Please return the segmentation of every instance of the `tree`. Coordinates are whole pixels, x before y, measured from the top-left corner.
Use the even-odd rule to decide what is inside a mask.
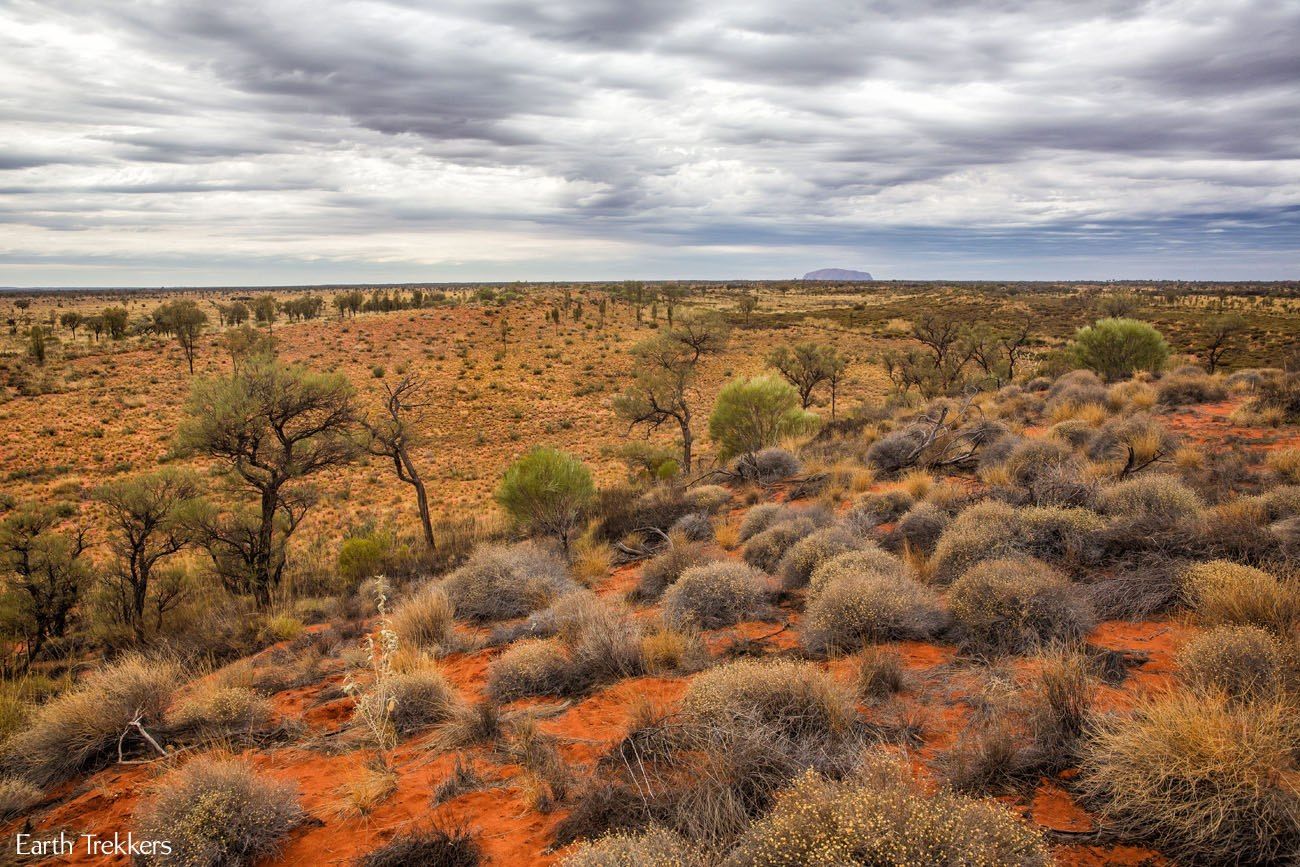
[[[29,327],[27,354],[39,365],[43,366],[47,359],[47,346],[49,339],[44,325],[35,324]]]
[[[982,324],[969,330],[967,338],[971,357],[995,387],[1000,387],[1014,380],[1017,366],[1030,340],[1030,322],[1026,320],[1011,328],[1002,331]]]
[[[84,317],[79,312],[73,311],[64,312],[60,317],[60,324],[71,331],[72,336],[75,342],[77,329],[83,324]]]
[[[848,369],[849,359],[832,346],[827,346],[824,352],[824,362],[827,382],[831,390],[831,422],[836,420],[838,389]]]
[[[95,498],[105,506],[113,535],[108,546],[118,559],[111,572],[118,609],[124,623],[131,628],[137,642],[143,642],[145,635],[144,613],[150,600],[151,578],[159,562],[183,549],[190,542],[190,531],[184,519],[184,511],[199,497],[200,485],[193,473],[172,469],[164,469],[104,485],[95,492]],[[160,628],[162,617],[179,599],[179,586],[169,585],[161,595],[155,591],[153,601],[157,616],[156,628]]]
[[[767,363],[778,371],[798,391],[802,409],[807,409],[812,400],[812,393],[816,386],[828,380],[832,368],[843,361],[833,348],[809,341],[797,344],[793,347],[784,346],[772,351],[767,357]]]
[[[1222,362],[1223,357],[1231,350],[1235,337],[1246,330],[1247,323],[1244,317],[1235,313],[1226,313],[1213,316],[1207,321],[1207,332],[1204,345],[1207,369],[1210,374],[1214,374]]]
[[[945,315],[927,314],[912,322],[912,336],[928,350],[931,362],[928,374],[932,381],[930,390],[936,393],[948,393],[952,391],[973,354],[967,335],[967,326],[955,317]]]
[[[726,385],[719,394],[709,421],[709,431],[719,450],[719,457],[724,460],[743,454],[750,454],[763,448],[776,445],[784,438],[808,433],[816,427],[818,420],[816,415],[799,407],[799,395],[795,388],[781,379],[773,376],[758,376],[752,378],[734,380]]]
[[[194,359],[197,341],[208,321],[207,315],[192,300],[176,300],[162,305],[154,311],[153,316],[156,328],[174,336],[180,345],[187,360],[190,374],[194,374]]]
[[[728,335],[725,325],[717,316],[682,316],[677,327],[637,344],[632,351],[635,360],[632,384],[612,402],[615,412],[633,428],[643,424],[651,431],[666,423],[675,423],[680,431],[683,470],[689,473],[693,454],[693,441],[691,400],[694,381],[700,360],[707,355],[719,354],[725,347]]]
[[[753,294],[745,294],[740,297],[737,302],[737,308],[744,317],[744,322],[747,327],[750,323],[752,314],[758,307],[758,300]]]
[[[217,572],[232,592],[251,593],[260,606],[268,604],[284,570],[286,542],[314,501],[311,491],[298,485],[304,478],[351,461],[357,451],[352,436],[356,423],[353,388],[341,374],[317,374],[263,355],[250,358],[231,377],[201,380],[194,385],[186,407],[187,418],[177,435],[181,447],[227,462],[234,480],[257,498],[252,509],[223,515],[212,508],[195,516],[200,538],[212,559]]]
[[[1072,350],[1076,363],[1097,373],[1109,382],[1129,376],[1137,370],[1157,371],[1163,367],[1169,356],[1169,349],[1162,335],[1149,324],[1134,319],[1111,318],[1098,320],[1094,325],[1077,330]]]
[[[582,462],[569,453],[546,447],[537,447],[519,459],[507,469],[495,494],[496,501],[517,522],[533,532],[555,535],[567,555],[571,536],[578,527],[584,510],[594,495],[594,486],[590,473]]]
[[[222,335],[221,342],[231,358],[233,368],[237,373],[251,360],[261,357],[270,358],[275,356],[277,341],[275,337],[245,324],[229,330]]]
[[[84,528],[77,528],[66,534],[54,530],[60,519],[55,509],[44,507],[29,507],[10,514],[0,525],[0,565],[10,577],[8,592],[15,597],[10,607],[14,608],[27,666],[36,659],[49,644],[62,639],[68,630],[72,615],[90,576],[90,571],[82,556],[88,547]]]
[[[423,399],[426,383],[412,376],[405,376],[395,385],[384,383],[385,395],[382,412],[362,420],[368,435],[367,448],[370,453],[391,460],[398,479],[414,488],[416,494],[417,506],[426,543],[430,554],[436,550],[436,545],[425,484],[411,456],[411,450],[424,444],[426,438],[420,424],[419,412],[430,404]]]
[[[1139,309],[1142,300],[1137,294],[1130,292],[1112,292],[1101,295],[1098,299],[1095,306],[1098,315],[1103,318],[1121,318],[1132,317]]]
[[[102,315],[93,315],[86,318],[84,324],[93,331],[95,342],[98,343],[105,326],[105,322]]]
[[[104,328],[111,339],[118,340],[122,339],[126,334],[129,322],[129,315],[126,309],[119,307],[109,307],[103,309],[100,315],[102,319]]]
[[[267,295],[259,295],[253,303],[252,310],[255,320],[259,323],[265,324],[269,331],[277,317],[279,309],[279,304],[273,296]]]

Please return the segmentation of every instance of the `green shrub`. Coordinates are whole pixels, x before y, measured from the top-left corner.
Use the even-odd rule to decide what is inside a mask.
[[[944,626],[945,618],[933,593],[919,583],[878,573],[867,572],[842,576],[830,581],[821,588],[808,604],[802,624],[802,641],[813,653],[851,652],[866,644],[888,640],[919,640],[931,638]]]
[[[537,447],[519,459],[508,468],[495,494],[496,501],[515,521],[534,532],[554,535],[566,551],[573,532],[577,529],[584,510],[593,498],[595,491],[590,473],[582,462],[566,452],[546,447]]]
[[[358,586],[362,581],[385,573],[392,544],[392,536],[376,533],[346,537],[340,548],[337,566],[340,578],[345,581],[345,586],[350,588]]]
[[[1300,720],[1291,704],[1274,701],[1231,703],[1221,696],[1177,692],[1137,706],[1132,715],[1099,718],[1085,746],[1078,779],[1083,797],[1104,822],[1123,837],[1153,845],[1171,858],[1188,863],[1287,863],[1300,849],[1300,790],[1294,783],[1300,746]]]
[[[728,867],[840,867],[844,865],[879,865],[883,867],[909,867],[913,865],[999,865],[1003,867],[1047,867],[1054,862],[1050,850],[1039,834],[1002,805],[941,792],[929,796],[912,779],[903,761],[873,756],[857,781],[831,782],[809,771],[778,797],[770,814],[755,824],[723,863]]]
[[[260,776],[243,760],[197,757],[165,778],[154,801],[140,812],[136,836],[140,839],[169,841],[172,852],[137,858],[140,864],[193,865],[197,867],[216,867],[220,865],[250,865],[274,855],[288,832],[305,818],[293,786]]]
[[[768,591],[764,575],[752,567],[731,561],[720,561],[686,569],[664,595],[664,613],[669,622],[680,625],[689,623],[707,629],[730,625],[765,612]]]
[[[1090,606],[1071,584],[1043,563],[1026,556],[984,561],[971,568],[954,583],[948,596],[951,614],[964,633],[965,643],[978,650],[994,653],[1016,652],[1053,643],[1075,644],[1083,639],[1095,621]]]
[[[1076,362],[1081,366],[1097,373],[1109,382],[1124,378],[1138,371],[1156,372],[1163,368],[1169,356],[1169,347],[1158,331],[1147,323],[1131,319],[1111,318],[1097,321],[1094,325],[1081,328],[1076,332],[1073,349]]]
[[[786,382],[774,376],[758,376],[753,378],[733,380],[721,389],[709,420],[709,432],[717,447],[720,459],[727,460],[738,455],[755,453],[764,448],[778,445],[784,439],[806,434],[816,428],[818,416],[801,409],[798,392]]]

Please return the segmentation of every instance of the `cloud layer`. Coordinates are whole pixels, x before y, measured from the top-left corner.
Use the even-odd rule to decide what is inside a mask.
[[[1009,0],[954,4],[940,0],[746,0],[623,2],[612,0],[409,0],[136,0],[0,0],[0,285],[136,285],[400,280],[786,277],[819,267],[860,267],[886,277],[1110,277],[1295,278],[1300,271],[1300,4],[1283,0],[1151,3]]]

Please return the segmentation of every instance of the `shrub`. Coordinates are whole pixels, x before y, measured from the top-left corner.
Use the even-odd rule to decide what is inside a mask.
[[[1045,474],[1054,469],[1071,466],[1075,461],[1073,450],[1066,444],[1052,439],[1032,438],[1019,443],[1008,456],[1003,465],[1008,473],[1010,482],[1021,487],[1028,488]]]
[[[1131,716],[1099,718],[1084,749],[1079,781],[1083,795],[1108,825],[1127,838],[1147,842],[1173,858],[1191,863],[1286,863],[1300,848],[1300,791],[1295,787],[1296,757],[1300,752],[1300,722],[1291,706],[1278,702],[1230,703],[1220,696],[1175,693],[1139,705]]]
[[[1048,410],[1067,405],[1078,407],[1090,405],[1105,406],[1108,402],[1109,392],[1104,384],[1092,370],[1075,370],[1066,373],[1057,378],[1047,390],[1047,406]]]
[[[402,646],[446,651],[452,646],[455,608],[445,589],[437,584],[428,584],[397,605],[390,618],[391,627]]]
[[[1077,508],[1043,507],[1014,508],[1006,504],[992,501],[977,504],[960,513],[940,538],[932,558],[936,580],[947,585],[981,560],[1023,554],[1055,562],[1071,559],[1085,559],[1091,555],[1090,545],[1096,544],[1095,536],[1105,527],[1102,519],[1092,512]]]
[[[1076,332],[1073,348],[1075,359],[1080,366],[1096,372],[1108,382],[1124,378],[1138,371],[1159,371],[1168,359],[1169,349],[1163,337],[1149,324],[1134,319],[1112,318],[1097,321],[1094,325],[1081,328]]]
[[[931,503],[926,502],[916,505],[900,518],[890,538],[893,542],[891,548],[896,544],[927,555],[932,554],[939,539],[952,520],[949,514]]]
[[[802,517],[778,523],[750,538],[746,543],[742,551],[742,556],[745,562],[764,571],[771,571],[775,569],[788,549],[801,539],[813,533],[817,528],[811,519]]]
[[[963,631],[965,643],[978,650],[998,653],[1022,651],[1055,642],[1074,643],[1080,642],[1092,626],[1093,618],[1090,606],[1067,581],[1041,562],[1025,556],[984,561],[971,568],[954,583],[948,597],[951,614]]]
[[[802,470],[802,463],[790,451],[770,445],[752,454],[744,454],[734,462],[731,469],[743,480],[767,484],[795,476]]]
[[[908,580],[906,568],[900,559],[872,544],[865,544],[861,548],[840,554],[821,563],[813,570],[809,583],[809,596],[815,596],[830,583],[841,578],[870,576],[878,574],[897,582]]]
[[[685,515],[678,519],[672,526],[670,531],[678,533],[687,539],[693,541],[710,541],[714,536],[714,529],[712,520],[707,513],[701,512]]]
[[[902,691],[904,687],[904,670],[901,656],[896,651],[884,649],[876,646],[868,646],[862,650],[858,657],[855,675],[858,696],[869,701],[877,700]]]
[[[495,494],[496,501],[514,520],[536,532],[555,535],[567,553],[570,536],[578,527],[580,516],[595,494],[591,474],[582,462],[566,452],[546,447],[537,447],[519,459],[508,468]]]
[[[433,663],[425,663],[406,671],[393,674],[360,696],[354,715],[354,723],[361,724],[367,719],[381,719],[384,706],[391,706],[388,719],[393,731],[399,734],[407,734],[441,723],[451,717],[459,703],[459,695]]]
[[[1223,400],[1227,395],[1227,387],[1221,379],[1209,375],[1198,368],[1185,369],[1180,368],[1161,377],[1156,389],[1159,402],[1167,406],[1177,406]]]
[[[743,454],[751,454],[765,448],[777,445],[784,439],[810,433],[818,424],[818,417],[800,408],[798,392],[778,377],[758,376],[753,378],[733,380],[721,389],[709,420],[709,434],[718,447],[719,457],[725,460]]]
[[[682,699],[681,709],[687,719],[697,724],[726,726],[741,718],[759,726],[769,726],[783,737],[799,740],[824,738],[843,733],[856,716],[851,697],[827,674],[812,664],[783,661],[738,660],[703,672],[692,680]]]
[[[807,585],[812,572],[820,564],[833,557],[862,547],[864,543],[860,537],[842,527],[832,526],[812,533],[795,542],[782,557],[778,565],[782,588],[789,590]]]
[[[458,615],[480,621],[491,621],[515,618],[545,607],[560,595],[575,589],[562,559],[537,543],[525,542],[510,547],[494,546],[477,549],[467,563],[442,580],[441,586],[453,604]]]
[[[359,867],[410,867],[415,864],[421,867],[475,867],[482,861],[482,851],[477,841],[470,831],[462,827],[445,828],[435,825],[431,827],[400,833],[380,848],[369,853],[360,860]]]
[[[692,623],[702,628],[714,628],[732,624],[764,612],[768,593],[764,574],[749,566],[731,561],[721,561],[687,569],[665,594],[664,614],[669,621],[677,624]]]
[[[1285,635],[1300,618],[1300,595],[1293,584],[1283,584],[1271,575],[1259,569],[1223,560],[1215,560],[1191,565],[1186,571],[1183,580],[1184,593],[1196,614],[1197,620],[1205,626],[1228,625],[1255,625]]]
[[[363,535],[351,536],[343,540],[338,556],[338,573],[349,588],[356,586],[366,579],[385,573],[390,556],[393,540],[390,535],[378,533],[370,533]]]
[[[866,456],[868,462],[886,473],[896,473],[915,464],[925,443],[925,433],[919,427],[908,427],[887,434],[873,442],[868,448]]]
[[[249,688],[242,686],[224,686],[216,682],[208,682],[193,688],[190,693],[176,703],[168,714],[167,723],[171,729],[208,738],[242,733],[246,734],[264,729],[270,724],[272,717],[271,703]]]
[[[638,834],[614,833],[580,846],[562,862],[563,867],[704,867],[708,862],[701,852],[677,833],[661,828],[653,827]]]
[[[915,505],[915,499],[903,489],[895,489],[884,492],[865,494],[849,513],[848,520],[860,526],[873,527],[885,523],[894,522]]]
[[[706,553],[702,545],[695,543],[674,544],[669,549],[647,561],[642,568],[637,587],[633,594],[634,598],[641,600],[651,600],[658,599],[666,589],[677,581],[685,570],[705,563],[714,558]]]
[[[858,781],[830,782],[810,771],[798,779],[790,789],[779,795],[772,811],[750,829],[724,863],[728,867],[838,867],[845,864],[892,865],[984,864],[1029,867],[1046,867],[1053,862],[1051,852],[1038,833],[1001,805],[942,792],[928,796],[910,777],[910,773],[900,760],[872,756]]]
[[[25,813],[38,803],[42,797],[41,790],[24,779],[13,777],[0,777],[0,821],[7,821]]]
[[[1300,480],[1300,449],[1294,448],[1284,448],[1269,452],[1266,458],[1267,466],[1284,481],[1288,483],[1294,483]]]
[[[793,517],[794,511],[788,507],[778,503],[760,503],[747,510],[743,518],[739,529],[738,538],[743,542],[768,529],[783,518]]]
[[[943,627],[945,618],[934,595],[926,588],[912,581],[878,573],[866,572],[837,577],[822,587],[808,604],[802,624],[802,636],[805,646],[814,653],[849,652],[869,643],[887,640],[929,639]]]
[[[1283,644],[1272,634],[1255,626],[1220,626],[1193,637],[1177,653],[1178,673],[1180,679],[1194,689],[1203,692],[1219,691],[1232,700],[1255,700],[1279,696],[1285,682],[1287,661]]]
[[[180,680],[180,668],[170,661],[149,659],[140,655],[129,655],[90,674],[75,687],[38,708],[23,729],[15,733],[3,745],[3,765],[42,787],[52,785],[99,764],[115,753],[119,740],[132,722],[138,719],[146,729],[162,722],[165,711]],[[128,749],[137,749],[141,743],[138,737],[129,734],[124,743]]]
[[[1102,514],[1125,521],[1167,526],[1196,517],[1204,506],[1197,495],[1172,477],[1164,475],[1139,475],[1104,488],[1098,493],[1097,501]]]
[[[710,514],[715,514],[731,501],[733,497],[732,492],[726,487],[719,485],[698,485],[686,490],[685,498],[692,508]]]
[[[241,760],[198,757],[165,778],[154,801],[144,808],[138,822],[138,838],[170,841],[171,854],[140,857],[141,864],[226,865],[251,865],[276,853],[284,836],[304,818],[294,786],[259,776],[249,764]]]

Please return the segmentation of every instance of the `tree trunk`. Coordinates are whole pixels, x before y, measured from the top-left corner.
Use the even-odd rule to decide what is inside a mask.
[[[682,471],[689,474],[691,470],[693,439],[690,424],[690,411],[686,411],[680,416],[679,420],[682,436],[682,450],[683,456],[682,467]]]
[[[430,514],[426,487],[408,456],[403,452],[402,457],[406,472],[416,492],[417,505],[424,535],[430,553],[435,552],[437,548]]]
[[[252,589],[259,608],[264,608],[270,601],[272,545],[277,498],[276,486],[269,485],[262,490],[261,519],[259,528],[258,547],[253,565]]]

